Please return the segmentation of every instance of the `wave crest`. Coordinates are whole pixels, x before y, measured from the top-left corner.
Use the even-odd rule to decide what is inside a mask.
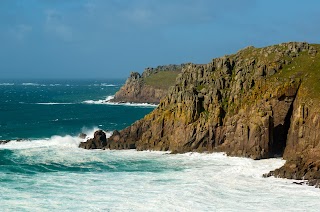
[[[82,102],[85,104],[98,104],[115,105],[126,106],[143,107],[155,107],[159,106],[156,104],[144,103],[140,103],[122,102],[111,102],[112,99],[114,99],[114,96],[109,96],[105,98],[107,99],[101,100],[87,100]]]
[[[47,103],[35,103],[33,104],[44,105],[67,105],[76,104],[74,103],[61,103],[53,102],[49,102]]]
[[[16,84],[13,83],[0,83],[0,86],[12,86]]]

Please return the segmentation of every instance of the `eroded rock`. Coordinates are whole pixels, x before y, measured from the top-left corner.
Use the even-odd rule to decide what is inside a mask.
[[[251,47],[240,51],[236,54],[214,59],[211,63],[202,65],[190,64],[185,65],[176,80],[175,86],[171,87],[166,95],[154,111],[132,125],[110,137],[105,148],[116,149],[136,148],[138,150],[167,150],[177,153],[189,151],[222,151],[232,156],[241,156],[259,159],[284,156],[287,162],[284,166],[266,175],[296,179],[308,179],[310,184],[318,185],[319,174],[320,142],[320,119],[317,98],[311,95],[315,85],[309,85],[315,81],[309,80],[318,76],[312,72],[308,72],[311,66],[302,65],[315,63],[320,59],[317,53],[318,46],[314,46],[306,43],[291,42],[259,49]],[[299,63],[303,59],[305,63]]]
[[[106,134],[101,130],[99,130],[94,133],[94,138],[90,139],[89,139],[85,142],[81,142],[79,146],[80,148],[89,149],[101,149],[108,144],[107,143]]]
[[[131,72],[130,76],[125,83],[115,95],[114,99],[110,100],[113,102],[124,102],[145,103],[149,103],[158,104],[163,97],[167,94],[169,87],[174,85],[175,76],[179,74],[185,65],[181,64],[182,65],[175,65],[159,66],[155,68],[146,68],[141,75],[137,72]],[[170,72],[169,76],[158,77],[165,72]],[[171,78],[174,77],[174,79]]]

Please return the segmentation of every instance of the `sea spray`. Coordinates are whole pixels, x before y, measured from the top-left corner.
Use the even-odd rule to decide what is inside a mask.
[[[6,159],[13,158],[9,167],[15,164],[22,170],[12,169],[18,171],[13,178],[9,168],[0,172],[2,185],[0,191],[2,210],[11,210],[16,209],[27,210],[31,207],[36,210],[112,210],[157,211],[161,210],[206,211],[226,210],[237,211],[249,211],[253,210],[264,211],[286,211],[291,209],[300,210],[307,208],[315,211],[320,206],[318,189],[311,187],[292,184],[292,180],[287,180],[272,178],[263,178],[262,174],[282,165],[285,161],[278,159],[255,161],[250,159],[228,157],[221,153],[206,154],[192,153],[173,155],[162,152],[139,152],[132,150],[117,151],[103,150],[90,151],[79,149],[72,145],[66,148],[59,148],[61,143],[56,142],[56,148],[28,147],[17,149],[7,148],[11,151],[5,155]]]
[[[83,103],[88,104],[98,104],[115,105],[124,106],[141,107],[149,107],[153,108],[159,106],[155,104],[145,103],[140,103],[122,102],[111,102],[110,100],[114,99],[114,96],[108,96],[104,99],[100,100],[87,100],[83,101]]]

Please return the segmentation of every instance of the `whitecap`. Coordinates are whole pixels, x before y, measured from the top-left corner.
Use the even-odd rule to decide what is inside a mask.
[[[0,83],[0,86],[13,86],[15,84],[13,83]]]
[[[118,85],[105,83],[101,83],[99,84],[88,85],[89,87],[92,86],[96,86],[109,87],[114,87]]]
[[[78,147],[79,143],[83,140],[77,137],[73,137],[69,135],[65,136],[53,136],[50,138],[31,140],[22,140],[16,141],[18,140],[13,140],[4,145],[0,145],[0,149],[29,149],[36,148],[57,146],[62,147]]]
[[[118,86],[114,84],[101,83],[100,86],[113,87]]]
[[[101,100],[89,100],[83,101],[83,103],[88,104],[98,104],[115,105],[125,106],[142,107],[155,107],[159,106],[157,104],[143,103],[139,103],[123,102],[111,102],[110,100],[114,99],[114,96],[109,96],[105,98],[107,99]]]
[[[87,139],[93,138],[94,136],[94,132],[98,130],[100,130],[100,128],[96,127],[90,128],[82,127],[81,132],[87,135],[84,139],[77,136],[73,136],[69,135],[63,136],[55,135],[49,138],[40,139],[24,140],[13,140],[3,145],[0,145],[0,149],[23,149],[44,148],[52,147],[63,148],[78,148],[79,144]],[[112,135],[112,131],[104,131],[106,135],[107,139],[108,138]],[[58,119],[54,120],[58,122]]]
[[[41,84],[35,83],[22,83],[23,86],[38,86]]]
[[[158,106],[157,104],[143,103],[139,103],[123,102],[106,102],[106,104],[111,105],[117,105],[126,106],[141,107],[150,107],[154,108]]]
[[[107,96],[106,99],[102,100],[87,100],[83,101],[83,103],[88,104],[105,104],[114,98],[114,96]]]
[[[76,104],[74,103],[61,103],[53,102],[49,102],[47,103],[35,103],[33,104],[44,105],[67,105]]]

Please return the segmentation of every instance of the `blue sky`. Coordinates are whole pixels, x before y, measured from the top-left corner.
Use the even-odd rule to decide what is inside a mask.
[[[202,63],[208,63],[213,58],[236,52],[240,49],[250,45],[260,47],[290,41],[306,41],[312,43],[320,43],[320,0],[308,0],[304,1],[296,0],[209,0],[0,0],[0,78],[123,78],[128,76],[131,70],[142,72],[144,68],[167,64],[178,64],[187,62]]]

